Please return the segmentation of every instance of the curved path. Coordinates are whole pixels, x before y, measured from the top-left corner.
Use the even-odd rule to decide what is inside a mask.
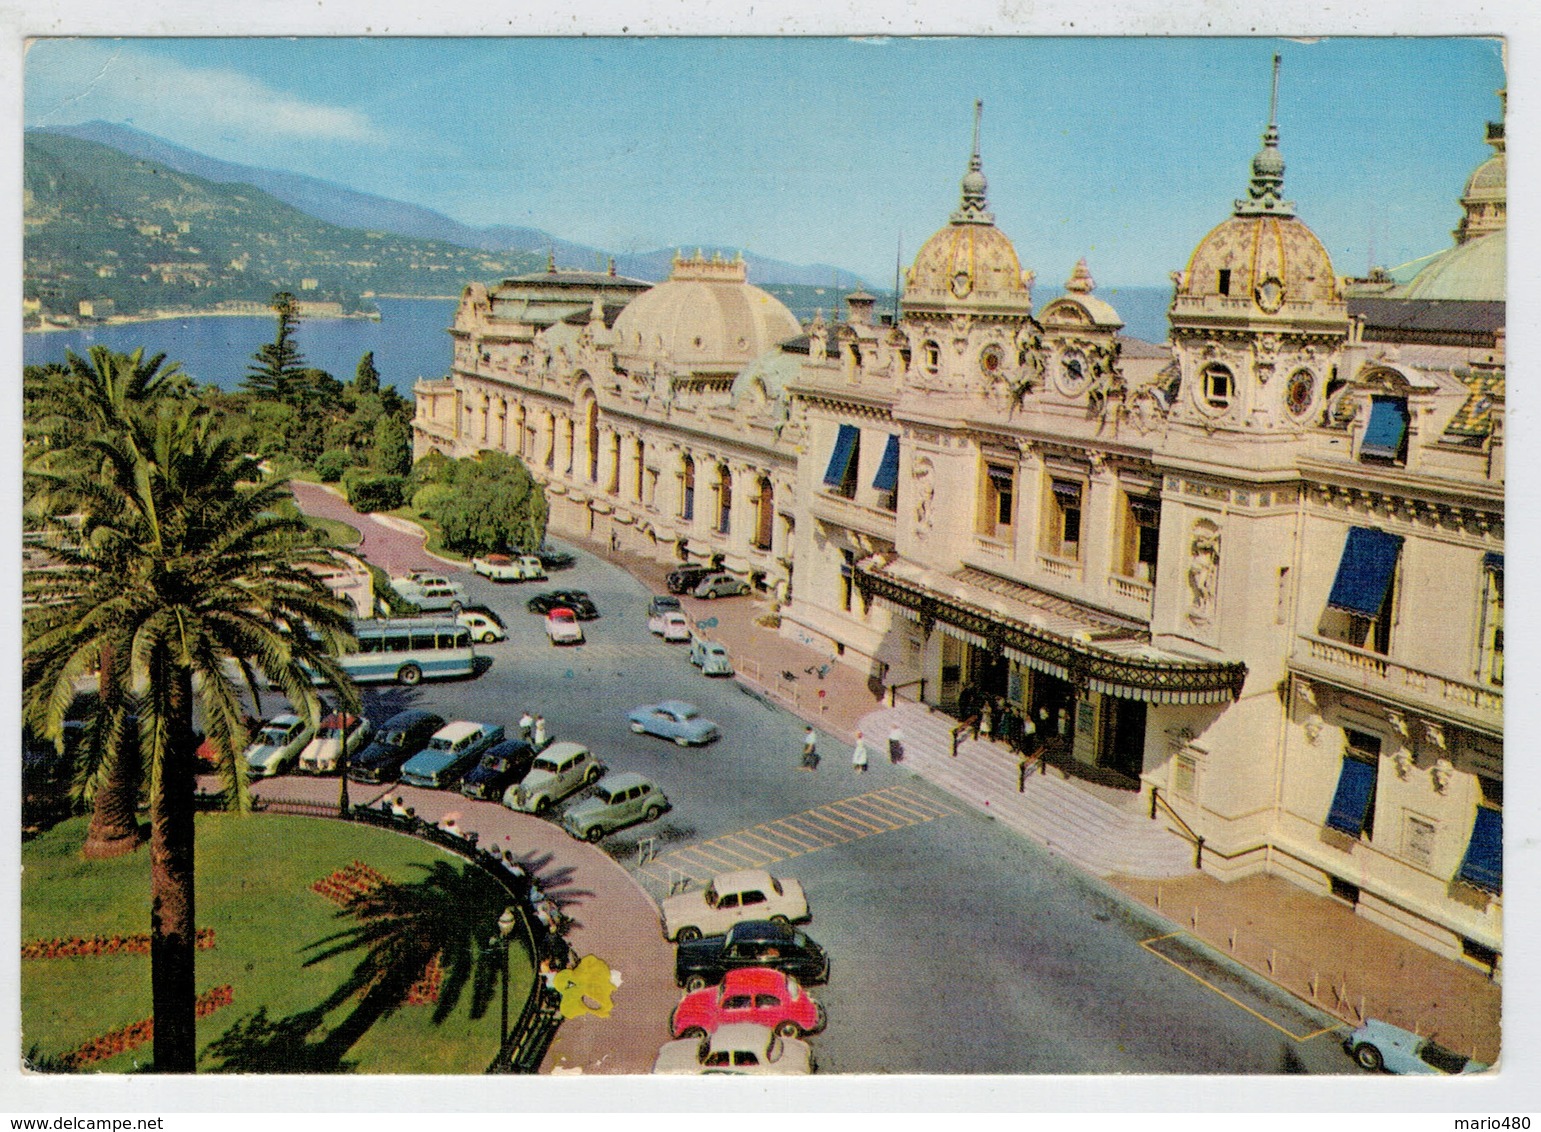
[[[660,1045],[668,1039],[667,1017],[681,995],[674,984],[674,947],[662,938],[656,904],[620,865],[598,847],[573,839],[552,822],[514,812],[496,803],[468,799],[456,793],[400,786],[384,788],[350,784],[352,802],[374,804],[386,795],[401,795],[421,818],[436,823],[453,812],[461,829],[477,833],[480,847],[508,850],[574,923],[564,935],[576,957],[594,954],[621,977],[608,1017],[586,1014],[564,1020],[543,1063],[542,1073],[648,1073]],[[336,805],[338,779],[288,776],[253,783],[253,795],[259,797]]]
[[[430,554],[423,547],[424,537],[421,531],[397,519],[357,513],[335,489],[306,481],[291,480],[290,487],[301,510],[312,516],[344,522],[358,529],[363,536],[363,542],[353,550],[395,577],[417,568],[447,572],[466,569],[463,565]]]

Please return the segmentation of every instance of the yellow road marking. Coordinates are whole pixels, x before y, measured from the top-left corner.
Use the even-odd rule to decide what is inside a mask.
[[[1141,946],[1240,1009],[1252,1015],[1298,1043],[1303,1043],[1340,1028],[1336,1026],[1324,1027],[1302,1036],[1295,1034],[1278,1023],[1240,1001],[1176,960],[1164,954],[1150,945],[1188,934],[1180,930],[1141,941]]]
[[[859,814],[854,816],[847,813],[848,806],[842,803],[835,803],[828,807],[839,816],[856,824],[877,832],[898,828],[897,826],[879,824],[872,822],[873,814]]]

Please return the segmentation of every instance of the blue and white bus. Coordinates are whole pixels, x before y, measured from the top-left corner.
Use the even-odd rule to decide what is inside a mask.
[[[354,631],[359,643],[358,650],[338,657],[339,665],[357,682],[395,682],[412,687],[425,679],[474,676],[476,656],[469,629],[452,620],[375,620],[354,622]]]

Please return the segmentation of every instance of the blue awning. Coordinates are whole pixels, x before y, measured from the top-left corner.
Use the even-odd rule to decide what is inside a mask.
[[[826,486],[839,487],[845,481],[859,438],[859,430],[856,426],[841,424],[837,438],[823,481]]]
[[[1373,397],[1369,421],[1360,446],[1360,454],[1396,459],[1400,457],[1407,430],[1409,418],[1405,398]]]
[[[1354,527],[1349,530],[1335,580],[1327,603],[1329,607],[1371,618],[1378,616],[1387,595],[1403,541],[1401,537],[1379,530]]]
[[[1362,833],[1372,805],[1377,771],[1376,765],[1350,757],[1344,759],[1337,787],[1325,824],[1329,827],[1356,837]]]
[[[1458,880],[1496,894],[1502,891],[1502,811],[1479,805],[1468,848],[1457,876]]]
[[[887,439],[882,459],[872,485],[876,489],[883,492],[893,492],[897,490],[899,466],[899,435],[890,435]]]

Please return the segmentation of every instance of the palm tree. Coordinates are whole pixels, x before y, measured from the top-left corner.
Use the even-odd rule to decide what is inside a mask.
[[[206,411],[166,406],[153,422],[132,420],[118,435],[101,435],[87,442],[102,471],[65,473],[67,493],[82,502],[80,529],[58,552],[60,566],[27,579],[23,650],[23,712],[40,734],[57,735],[79,678],[107,646],[117,658],[111,688],[136,700],[138,748],[151,784],[151,950],[155,1067],[161,1072],[192,1072],[195,1066],[194,906],[195,703],[218,754],[230,807],[249,805],[245,768],[235,756],[245,743],[240,684],[255,698],[259,673],[313,721],[319,716],[314,674],[332,684],[345,710],[358,711],[358,694],[334,658],[351,631],[346,609],[303,564],[323,560],[325,553],[305,520],[278,514],[285,484],[261,480],[256,465],[216,432]]]
[[[145,359],[143,347],[127,355],[99,346],[91,347],[88,362],[69,350],[64,365],[29,369],[26,384],[26,438],[29,463],[36,468],[62,472],[75,468],[84,472],[88,438],[121,432],[130,420],[153,413],[159,402],[188,395],[193,385],[176,362],[166,366],[164,353]],[[115,673],[115,652],[106,641],[97,659],[103,694],[88,726],[73,793],[92,808],[92,818],[81,853],[87,858],[105,858],[132,852],[145,840],[138,819],[138,805],[143,783],[143,768],[131,743],[132,703],[120,695]],[[29,499],[29,509],[45,515],[76,510],[80,504],[65,492],[42,492]],[[52,481],[61,490],[70,480],[66,478]]]

